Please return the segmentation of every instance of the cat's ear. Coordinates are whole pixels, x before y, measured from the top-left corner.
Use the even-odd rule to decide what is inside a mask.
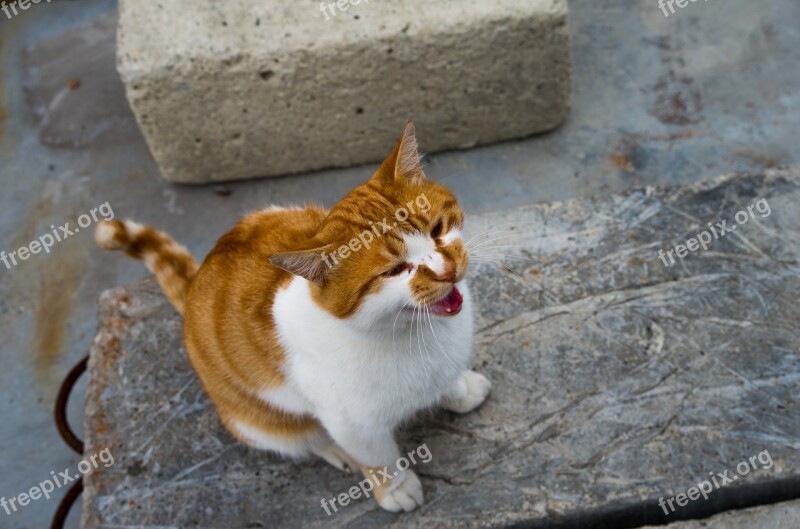
[[[404,178],[411,181],[412,184],[421,184],[425,179],[425,173],[422,172],[422,166],[420,162],[419,149],[417,145],[417,133],[414,127],[414,122],[409,119],[407,122],[396,148],[397,156],[394,167],[394,175],[395,179]]]
[[[426,178],[422,170],[415,131],[415,127],[413,122],[410,118],[406,124],[400,139],[396,148],[397,153],[395,162],[394,173],[395,179],[405,178],[416,184],[422,183]]]
[[[420,157],[418,150],[417,143],[413,121],[409,119],[404,128],[403,132],[396,145],[391,155],[385,159],[380,168],[376,173],[375,177],[387,183],[402,179],[409,181],[414,184],[420,184],[425,180],[425,176],[421,168]]]
[[[328,247],[322,247],[320,248],[303,251],[276,253],[269,257],[269,261],[275,266],[291,273],[295,275],[300,276],[318,285],[324,285],[331,270],[335,262],[329,254]]]

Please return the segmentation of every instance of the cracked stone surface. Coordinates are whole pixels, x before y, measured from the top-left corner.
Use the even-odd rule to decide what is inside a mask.
[[[105,292],[100,301],[99,332],[92,347],[86,418],[87,454],[110,446],[117,463],[87,478],[83,527],[478,527],[523,524],[528,527],[601,527],[590,523],[623,511],[626,528],[718,513],[729,503],[772,489],[797,498],[800,458],[800,355],[798,255],[800,248],[800,169],[719,178],[686,187],[642,189],[607,197],[539,205],[468,219],[469,238],[474,237],[471,280],[478,306],[475,366],[494,381],[491,397],[478,411],[463,417],[441,411],[422,417],[399,434],[406,452],[425,442],[434,456],[428,464],[419,466],[427,503],[415,513],[398,515],[381,511],[373,501],[358,500],[327,517],[319,501],[345,492],[359,481],[320,462],[286,462],[236,443],[221,427],[190,367],[181,344],[181,321],[151,280]],[[659,249],[668,250],[722,220],[736,229],[666,268],[658,256]],[[736,480],[666,516],[655,501],[685,492],[712,474],[726,473]],[[771,212],[736,226],[735,214],[764,198]],[[736,465],[756,456],[754,467],[740,475]]]

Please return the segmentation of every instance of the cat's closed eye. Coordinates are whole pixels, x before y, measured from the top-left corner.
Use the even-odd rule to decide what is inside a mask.
[[[385,275],[390,277],[398,275],[411,268],[408,263],[401,263],[396,266],[387,272],[386,271]]]
[[[430,234],[432,239],[437,239],[442,235],[443,225],[442,221],[440,220],[439,220],[432,229]]]

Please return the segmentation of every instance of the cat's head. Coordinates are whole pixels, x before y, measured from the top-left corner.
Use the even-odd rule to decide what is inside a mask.
[[[277,254],[270,257],[272,264],[310,280],[315,301],[338,318],[358,317],[360,321],[375,322],[412,315],[415,309],[430,313],[431,317],[452,317],[460,312],[465,301],[459,288],[468,267],[468,255],[462,236],[464,215],[454,195],[443,186],[427,179],[421,167],[413,123],[409,121],[392,153],[369,180],[352,191],[334,206],[314,237],[304,245],[304,251]]]

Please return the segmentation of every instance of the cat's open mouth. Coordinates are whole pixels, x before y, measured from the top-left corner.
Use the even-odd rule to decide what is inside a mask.
[[[453,316],[457,314],[461,311],[463,304],[463,296],[457,288],[454,285],[449,294],[435,303],[429,306],[430,310],[435,314],[441,316]]]

